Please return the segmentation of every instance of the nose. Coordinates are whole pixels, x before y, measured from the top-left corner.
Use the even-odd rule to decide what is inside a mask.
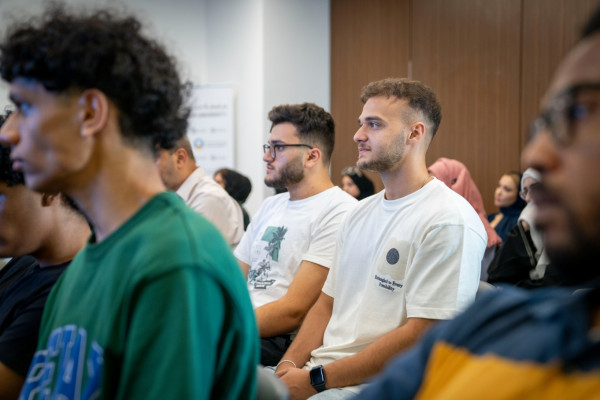
[[[366,141],[367,139],[367,138],[363,131],[364,125],[361,125],[356,132],[353,137],[353,140],[358,143],[359,142]]]
[[[522,166],[525,168],[533,168],[539,171],[543,176],[556,169],[560,164],[559,150],[555,142],[547,131],[542,131],[533,138],[530,141],[523,150],[521,158]]]
[[[13,146],[19,143],[20,139],[20,136],[18,127],[17,116],[15,113],[11,113],[2,125],[0,129],[0,143],[6,146]]]
[[[273,161],[274,159],[271,155],[269,150],[268,150],[264,152],[263,157],[263,161],[268,163],[269,162]]]

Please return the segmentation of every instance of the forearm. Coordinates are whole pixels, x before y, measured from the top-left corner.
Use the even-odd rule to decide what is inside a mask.
[[[24,377],[18,374],[14,371],[1,362],[0,363],[0,400],[17,399],[24,382]]]
[[[339,360],[324,367],[327,381],[327,388],[350,386],[364,383],[367,379],[381,371],[386,364],[393,358],[401,352],[411,347],[436,320],[432,320],[416,318],[410,318],[406,324],[388,333],[371,344],[361,351],[354,355]]]
[[[333,307],[333,298],[321,292],[320,297],[307,315],[303,323],[297,336],[294,340],[286,353],[284,354],[283,359],[290,360],[294,362],[299,369],[310,359],[310,355],[313,350],[321,346],[323,342],[323,336],[331,315]],[[280,367],[288,369],[291,363],[286,363]]]
[[[257,308],[255,311],[261,337],[270,337],[288,333],[294,331],[299,328],[303,320],[320,295],[323,284],[327,276],[328,269],[320,265],[309,262],[305,260],[301,264],[292,283],[283,297]]]
[[[266,304],[254,310],[259,330],[260,337],[263,338],[286,334],[296,330],[300,325],[305,314],[304,310],[297,309],[292,306],[285,303],[283,299]]]

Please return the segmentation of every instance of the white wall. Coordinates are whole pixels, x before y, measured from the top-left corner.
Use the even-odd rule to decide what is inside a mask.
[[[253,191],[245,206],[250,214],[254,214],[265,197],[274,192],[263,183],[265,169],[262,160],[262,145],[268,138],[269,122],[266,115],[273,106],[285,103],[314,102],[328,110],[330,93],[329,62],[329,0],[72,0],[65,0],[65,3],[78,6],[101,6],[106,5],[123,8],[137,14],[144,22],[146,31],[165,45],[178,60],[183,78],[199,84],[218,83],[233,83],[236,93],[235,134],[235,168],[252,179]],[[12,18],[40,12],[46,0],[0,0],[0,29],[10,23]],[[7,85],[3,81],[0,85],[0,108],[9,103]]]

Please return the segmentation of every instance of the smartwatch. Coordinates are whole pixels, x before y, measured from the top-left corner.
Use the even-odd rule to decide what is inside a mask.
[[[324,369],[322,365],[320,365],[315,367],[310,370],[310,381],[311,385],[315,388],[317,392],[321,392],[326,390],[326,378]]]

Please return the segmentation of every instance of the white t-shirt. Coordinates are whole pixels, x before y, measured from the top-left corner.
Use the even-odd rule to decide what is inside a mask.
[[[244,227],[242,210],[238,203],[218,184],[211,178],[207,176],[201,167],[198,167],[183,183],[176,192],[186,203],[191,208],[203,216],[217,227],[231,247],[234,248],[240,241],[244,233]]]
[[[305,368],[323,365],[357,353],[387,333],[405,324],[409,317],[436,319],[450,319],[474,300],[479,281],[481,260],[487,245],[487,235],[480,219],[470,203],[436,179],[415,192],[397,200],[385,200],[383,191],[362,201],[346,217],[337,242],[338,254],[322,291],[334,298],[333,312],[324,334],[323,345],[312,352],[312,356]]]
[[[306,260],[327,268],[331,267],[335,251],[335,242],[342,219],[349,210],[358,203],[354,198],[337,187],[333,187],[318,194],[302,200],[289,201],[289,193],[284,193],[267,198],[253,217],[244,236],[234,253],[237,258],[250,266],[248,274],[248,287],[254,309],[281,298],[287,291],[302,261]]]

